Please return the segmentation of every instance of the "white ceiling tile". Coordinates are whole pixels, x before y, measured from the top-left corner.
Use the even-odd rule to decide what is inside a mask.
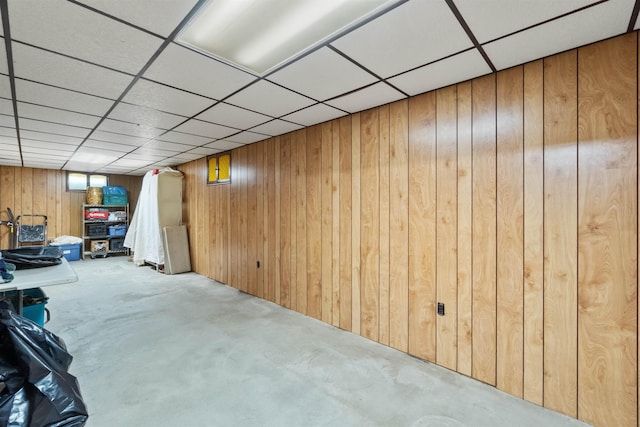
[[[234,149],[243,146],[244,144],[234,142],[226,140],[220,140],[206,145],[207,148],[217,149],[222,151]]]
[[[186,154],[197,154],[201,157],[210,155],[222,151],[219,149],[203,147],[198,147],[187,152]]]
[[[272,81],[295,90],[314,99],[321,101],[337,96],[372,83],[378,80],[377,78],[330,49],[325,47],[306,56],[268,77]]]
[[[163,134],[156,138],[154,138],[161,141],[172,142],[182,144],[193,145],[191,146],[201,145],[211,141],[211,138],[208,138],[200,136],[187,134],[180,132],[172,131]]]
[[[59,161],[66,161],[70,156],[74,152],[63,152],[55,150],[37,149],[30,148],[26,149],[23,147],[22,153],[24,159],[49,159]]]
[[[23,138],[40,141],[60,143],[78,146],[82,143],[83,139],[82,137],[77,137],[54,134],[38,131],[32,131],[24,129],[20,129],[21,138]]]
[[[278,117],[305,107],[315,103],[310,99],[266,81],[262,80],[228,99],[228,103],[268,115]]]
[[[53,87],[20,79],[15,80],[17,100],[51,107],[58,108],[100,116],[104,115],[113,104],[112,100],[102,98]]]
[[[225,139],[226,141],[243,144],[247,144],[257,142],[269,138],[270,136],[252,132],[248,131],[245,131]],[[220,142],[221,141],[217,141],[212,144]]]
[[[153,162],[146,160],[132,159],[127,156],[113,162],[111,165],[116,167],[119,166],[133,168],[139,168],[148,165]]]
[[[175,151],[171,151],[154,148],[148,145],[139,148],[131,153],[131,155],[136,155],[145,156],[147,155],[163,159],[175,155],[176,153]],[[191,147],[187,147],[187,150],[193,148]]]
[[[390,83],[412,96],[418,94],[457,83],[492,72],[485,60],[475,48],[468,51],[414,70],[389,80]]]
[[[109,115],[109,118],[142,125],[165,129],[170,129],[187,119],[186,117],[163,112],[149,108],[120,102]]]
[[[2,73],[8,75],[8,66],[6,54],[6,49],[0,49],[0,73]],[[1,22],[0,21],[0,30],[2,26]],[[2,43],[4,46],[4,40],[3,38]],[[4,32],[1,33],[4,34]]]
[[[148,140],[148,138],[144,138],[116,133],[97,130],[91,134],[91,139],[99,141],[114,142],[114,143],[130,145],[135,146],[140,146],[145,144]]]
[[[261,133],[272,136],[284,134],[298,129],[302,128],[303,126],[293,123],[286,121],[276,119],[272,121],[258,126],[251,129],[253,131]],[[233,137],[229,138],[233,140]]]
[[[15,127],[15,120],[13,115],[0,115],[0,126],[9,127]]]
[[[343,110],[353,113],[377,106],[382,105],[404,98],[406,96],[384,83],[379,83],[328,102],[327,103]]]
[[[172,32],[193,7],[198,0],[137,0],[133,1],[129,0],[80,0],[80,2],[136,25],[166,37]]]
[[[190,117],[196,114],[214,103],[213,100],[176,89],[156,83],[140,79],[136,83],[124,98],[125,102],[144,106],[163,111],[185,116]]]
[[[271,117],[231,105],[224,103],[219,103],[197,116],[198,119],[209,121],[215,123],[223,124],[240,129],[245,129],[265,122],[271,120]]]
[[[346,115],[347,113],[324,104],[317,104],[307,108],[283,117],[285,119],[305,126],[309,126],[337,118]]]
[[[94,148],[86,147],[80,147],[68,162],[71,163],[78,163],[87,164],[94,168],[103,166],[116,160],[122,155],[116,152]]]
[[[106,66],[134,74],[138,73],[160,46],[163,40],[125,24],[64,0],[48,0],[44,2],[37,0],[9,0],[9,8],[11,23],[11,35],[13,40],[25,42],[97,64]]]
[[[19,156],[13,157],[11,157],[11,153],[1,153],[0,156],[0,164],[8,166],[22,166],[23,164],[20,159]]]
[[[105,119],[98,128],[98,130],[117,133],[144,138],[152,138],[161,134],[163,130],[157,128],[114,120],[109,119]]]
[[[221,99],[227,96],[256,79],[256,77],[206,56],[175,44],[170,44],[151,65],[144,75],[145,78],[168,84],[172,86],[217,99]]]
[[[24,167],[36,168],[53,169],[60,169],[64,165],[64,161],[60,161],[56,162],[52,161],[51,162],[39,159],[36,159],[30,162],[28,159],[24,159]]]
[[[18,102],[18,113],[21,118],[27,118],[41,120],[51,121],[63,124],[88,128],[93,128],[98,122],[100,117],[53,108],[36,105],[22,102]]]
[[[16,148],[18,143],[17,140],[17,136],[16,138],[15,133],[14,131],[14,135],[8,135],[0,134],[0,143],[4,143],[7,144],[7,143],[11,144],[15,144]]]
[[[11,115],[10,116],[14,114],[13,104],[11,100],[10,99],[0,98],[0,114],[9,115]]]
[[[468,26],[481,44],[513,32],[545,21],[549,19],[580,8],[594,2],[594,0],[520,0],[516,1],[510,0],[455,0],[455,4]]]
[[[66,143],[60,142],[54,142],[33,140],[25,138],[21,138],[21,145],[23,149],[30,148],[32,152],[36,150],[44,149],[45,150],[56,150],[62,152],[73,152],[77,148],[79,144]]]
[[[133,160],[144,160],[148,162],[153,162],[164,159],[168,156],[157,155],[159,154],[144,153],[138,152],[137,150],[133,152],[126,155],[126,159]]]
[[[0,75],[0,96],[8,98],[12,97],[10,84],[9,77],[4,75]]]
[[[14,69],[16,77],[23,78],[78,91],[89,94],[115,99],[119,97],[132,79],[132,76],[124,74],[48,52],[18,43],[14,42],[12,47],[14,62]]]
[[[122,153],[127,153],[137,148],[137,145],[130,145],[122,144],[111,142],[101,141],[92,139],[88,139],[83,143],[83,147],[91,147],[100,148],[106,150],[114,151]]]
[[[172,157],[178,161],[182,161],[184,162],[198,159],[203,157],[202,155],[191,153],[182,153]]]
[[[606,2],[582,11],[497,41],[483,46],[485,51],[497,69],[503,69],[533,60],[620,34],[626,31],[627,25],[621,17],[624,16],[629,17],[634,5],[634,0],[618,0],[614,2]]]
[[[70,136],[80,138],[86,137],[91,130],[90,128],[85,128],[72,126],[29,119],[20,117],[19,121],[21,129],[42,132],[66,136]]]
[[[145,144],[144,148],[164,150],[171,152],[175,154],[175,152],[183,152],[193,148],[193,145],[189,145],[159,140],[156,139],[149,142],[149,143]]]
[[[381,77],[385,78],[415,67],[420,66],[471,47],[472,43],[444,0],[432,0],[428,1],[408,1],[389,12],[333,42],[332,45]]]
[[[236,129],[198,120],[192,119],[176,128],[175,130],[180,132],[187,133],[204,137],[209,138],[209,140],[219,138],[224,138],[239,131]]]

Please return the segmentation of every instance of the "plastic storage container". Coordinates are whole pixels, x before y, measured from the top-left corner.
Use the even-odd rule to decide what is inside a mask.
[[[75,261],[80,260],[81,244],[77,243],[78,244],[74,244],[60,245],[58,246],[61,250],[64,257],[69,261]]]
[[[125,249],[124,246],[124,238],[111,238],[110,241],[110,251],[121,251]]]
[[[45,321],[45,306],[47,303],[48,298],[41,288],[23,289],[23,309],[22,316],[33,321],[41,327],[44,327]],[[15,308],[17,308],[17,300],[18,292],[16,291],[6,292]]]
[[[126,225],[114,225],[108,227],[108,235],[111,236],[125,236],[126,234]]]
[[[90,223],[87,227],[87,235],[90,236],[103,236],[107,235],[107,225],[104,223]]]
[[[127,191],[124,187],[118,186],[106,186],[102,187],[103,199],[103,205],[126,205],[128,201]]]

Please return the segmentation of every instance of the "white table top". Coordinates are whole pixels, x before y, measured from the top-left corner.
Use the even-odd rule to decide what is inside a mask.
[[[17,270],[13,272],[14,277],[13,281],[6,283],[0,283],[0,292],[7,291],[29,289],[62,284],[76,282],[78,278],[75,272],[67,260],[63,256],[61,264],[53,266],[21,270]]]

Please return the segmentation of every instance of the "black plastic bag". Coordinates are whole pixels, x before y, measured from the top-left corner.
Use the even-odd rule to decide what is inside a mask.
[[[45,247],[37,246],[28,246],[12,249],[4,250],[0,251],[4,260],[15,265],[17,270],[51,266],[61,264],[63,256],[61,248],[57,246],[49,246]]]
[[[63,340],[30,320],[15,314],[9,302],[0,300],[0,384],[5,385],[0,391],[0,426],[15,427],[79,427],[84,425],[88,417],[88,413],[82,398],[77,380],[67,370],[73,358],[67,351]]]

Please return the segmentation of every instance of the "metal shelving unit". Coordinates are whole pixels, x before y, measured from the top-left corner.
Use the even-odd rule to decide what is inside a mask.
[[[109,226],[124,225],[128,230],[129,222],[129,205],[108,205],[82,204],[83,214],[82,258],[89,256],[93,258],[98,257],[105,257],[111,255],[129,255],[129,249],[123,246],[113,250],[112,242],[124,240],[125,235],[109,235],[108,230]],[[124,212],[124,217],[116,219],[98,219],[86,218],[85,211],[96,210],[108,212]],[[109,249],[105,251],[94,251],[94,242],[103,242],[105,241],[109,242]],[[104,226],[104,233],[91,233],[91,225],[100,224]]]

